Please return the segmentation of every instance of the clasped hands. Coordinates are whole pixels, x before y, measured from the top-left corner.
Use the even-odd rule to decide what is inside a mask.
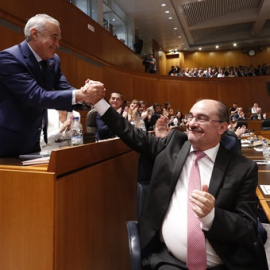
[[[82,103],[82,102],[95,104],[96,103],[101,99],[105,97],[106,90],[103,83],[102,83],[98,81],[89,80],[90,79],[86,80],[85,85],[78,90],[76,92],[76,102],[78,103]]]

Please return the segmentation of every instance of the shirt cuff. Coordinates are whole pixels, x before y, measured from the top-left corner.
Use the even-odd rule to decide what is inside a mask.
[[[94,105],[94,106],[97,111],[101,116],[109,109],[110,105],[103,99],[102,99],[95,104]]]
[[[201,226],[202,230],[209,231],[211,229],[212,225],[215,215],[215,208],[213,208],[210,213],[206,216],[202,218],[199,218],[201,222]]]
[[[76,102],[76,100],[75,89],[74,91],[73,89],[72,94],[72,105],[78,104]]]

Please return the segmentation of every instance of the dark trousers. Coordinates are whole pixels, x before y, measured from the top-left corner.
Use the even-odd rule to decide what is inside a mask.
[[[185,263],[178,260],[169,252],[165,245],[162,245],[159,251],[150,255],[150,256],[143,260],[144,270],[188,270]],[[220,265],[215,267],[207,268],[207,270],[228,270],[228,268],[224,265]]]

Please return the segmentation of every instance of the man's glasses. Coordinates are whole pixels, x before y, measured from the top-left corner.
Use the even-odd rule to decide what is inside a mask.
[[[211,119],[208,116],[204,115],[199,115],[196,117],[191,114],[188,114],[186,118],[188,122],[190,122],[194,119],[196,123],[203,124],[207,123],[208,122],[217,122],[221,123],[224,121]]]

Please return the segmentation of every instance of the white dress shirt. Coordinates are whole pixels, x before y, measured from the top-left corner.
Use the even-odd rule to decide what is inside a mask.
[[[183,262],[186,262],[187,250],[187,207],[188,181],[191,168],[193,155],[192,151],[194,151],[192,146],[180,175],[167,212],[162,226],[161,237],[161,241],[164,241],[170,252],[178,259]],[[203,151],[206,155],[198,161],[201,179],[201,186],[205,185],[209,186],[215,159],[219,148],[219,144],[213,148]],[[211,246],[207,239],[206,240],[207,266],[212,267],[223,263],[222,262]],[[214,209],[205,217],[200,219],[202,229],[207,230],[211,228],[214,217]]]

